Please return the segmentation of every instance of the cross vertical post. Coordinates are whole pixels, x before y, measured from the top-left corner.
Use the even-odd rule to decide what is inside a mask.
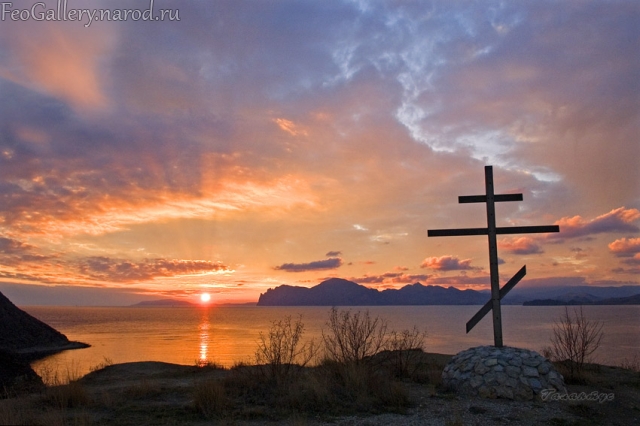
[[[494,189],[492,166],[485,166],[485,195],[459,196],[459,203],[486,203],[487,223],[487,228],[444,229],[428,230],[428,237],[457,236],[488,235],[491,288],[491,298],[466,324],[467,333],[491,310],[493,314],[494,346],[503,347],[501,312],[500,300],[526,275],[526,265],[521,268],[505,285],[502,289],[500,288],[497,247],[497,234],[503,234],[559,232],[559,226],[555,225],[545,226],[530,226],[496,227],[495,202],[523,201],[522,193],[516,194],[495,194]]]
[[[496,224],[493,179],[492,166],[485,166],[486,205],[489,252],[491,289],[494,337],[494,346],[499,347],[503,347],[501,316],[501,310],[499,290],[500,290],[499,279]]]

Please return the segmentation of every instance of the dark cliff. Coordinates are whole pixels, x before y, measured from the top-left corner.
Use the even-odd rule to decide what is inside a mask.
[[[67,349],[87,347],[84,343],[69,341],[66,336],[48,325],[15,306],[10,300],[0,293],[0,351],[19,355],[23,358],[34,359],[52,353]]]

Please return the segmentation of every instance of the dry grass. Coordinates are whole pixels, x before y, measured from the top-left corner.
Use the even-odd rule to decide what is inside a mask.
[[[37,373],[42,379],[43,383],[47,386],[55,386],[64,385],[78,380],[82,377],[79,366],[73,363],[65,367],[64,371],[60,371],[59,365],[48,363],[41,366],[37,372]]]
[[[65,385],[60,385],[49,387],[41,396],[41,404],[62,410],[79,407],[87,406],[90,402],[90,398],[84,385],[76,380]]]
[[[90,372],[98,371],[114,364],[114,363],[112,359],[105,356],[104,358],[103,356],[103,361],[96,365],[89,368]]]
[[[197,383],[194,388],[194,405],[197,411],[199,412],[208,419],[222,417],[225,415],[231,406],[231,400],[228,398],[227,393],[223,384],[220,380],[213,379],[209,379]]]

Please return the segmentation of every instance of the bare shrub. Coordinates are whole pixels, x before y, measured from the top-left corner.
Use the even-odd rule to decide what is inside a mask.
[[[339,312],[335,307],[330,310],[327,323],[328,331],[322,331],[326,358],[342,363],[360,363],[367,357],[373,356],[384,348],[387,341],[387,322],[378,317],[372,318],[368,310],[364,312],[358,311],[354,313],[348,310]]]
[[[273,321],[270,329],[266,336],[261,331],[258,346],[255,355],[257,365],[266,365],[268,374],[271,378],[279,380],[284,378],[296,371],[295,366],[305,366],[312,360],[316,353],[316,349],[314,341],[302,342],[302,337],[304,333],[304,325],[300,315],[294,324],[292,323],[291,316],[287,316],[281,320]]]
[[[554,358],[554,354],[553,350],[554,349],[549,346],[545,346],[538,352],[545,358],[551,361],[556,361]]]
[[[630,370],[636,372],[640,372],[640,357],[638,353],[635,353],[633,357],[634,358],[628,359],[630,358],[626,358],[618,365],[622,368]]]
[[[419,366],[420,356],[424,349],[425,341],[427,335],[426,331],[421,331],[415,326],[410,330],[406,329],[400,332],[394,330],[389,333],[389,337],[385,348],[390,351],[390,355],[392,359],[395,374],[400,377],[409,377]]]
[[[578,309],[573,309],[573,315],[570,315],[568,308],[565,307],[565,313],[559,320],[555,322],[553,329],[553,335],[551,339],[552,346],[551,350],[553,358],[558,361],[568,361],[568,368],[570,377],[574,378],[582,375],[584,365],[600,345],[603,335],[602,329],[604,324],[599,321],[591,321],[586,318],[583,311],[582,306]]]

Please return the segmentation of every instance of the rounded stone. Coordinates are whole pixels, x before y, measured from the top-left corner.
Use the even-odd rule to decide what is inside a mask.
[[[529,367],[526,366],[522,367],[522,372],[524,376],[529,377],[539,377],[539,375],[538,370],[532,367]]]
[[[495,358],[491,358],[484,361],[484,365],[488,367],[494,366],[498,364],[498,360]]]
[[[486,398],[503,398],[515,400],[530,400],[541,394],[543,389],[553,389],[557,392],[562,393],[566,392],[562,375],[558,373],[550,362],[536,352],[524,349],[508,347],[497,348],[490,346],[481,346],[461,352],[454,356],[447,365],[442,374],[442,381],[444,386],[461,394],[475,395]]]

